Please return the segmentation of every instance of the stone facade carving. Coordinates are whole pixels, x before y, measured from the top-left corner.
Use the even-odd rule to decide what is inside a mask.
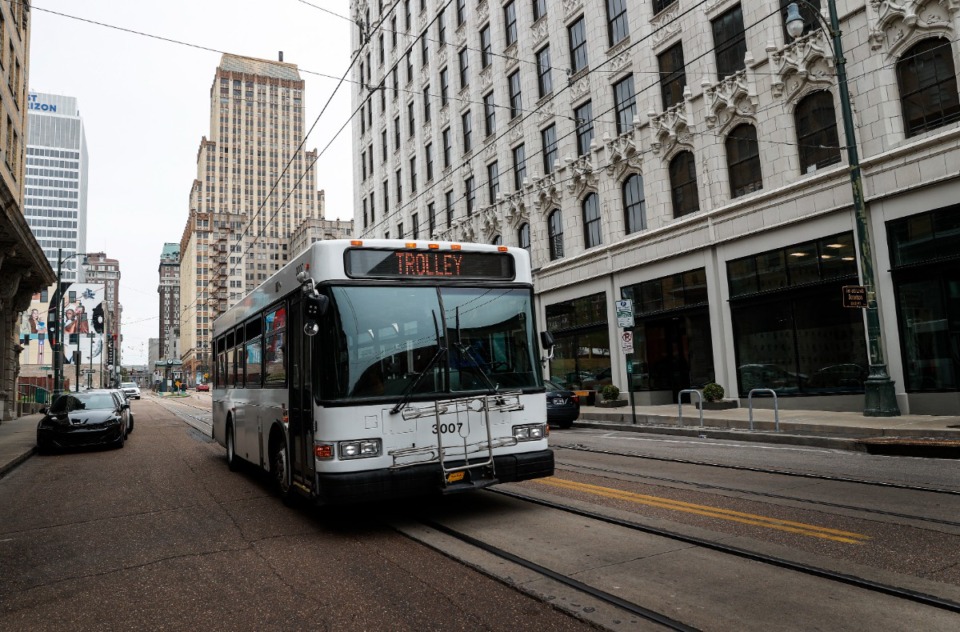
[[[683,100],[660,114],[649,112],[651,133],[652,137],[651,148],[654,154],[659,154],[669,155],[677,143],[689,144],[689,140],[695,130],[692,106],[692,94],[689,86],[685,86]]]
[[[635,120],[633,129],[615,138],[606,141],[604,145],[606,157],[606,164],[605,168],[607,175],[612,176],[615,181],[619,181],[628,171],[642,172],[642,149],[639,134],[639,123]]]
[[[492,87],[493,83],[492,72],[493,66],[492,64],[481,71],[480,76],[481,87],[481,91],[485,91],[491,87]]]
[[[651,19],[652,33],[652,42],[654,47],[658,47],[680,32],[681,25],[681,21],[677,19],[680,13],[680,1],[678,0],[655,16]]]
[[[560,205],[563,198],[563,194],[562,185],[558,184],[556,175],[556,170],[541,178],[535,178],[533,186],[534,199],[533,204],[534,209],[542,215],[551,209]]]
[[[580,11],[583,5],[583,0],[563,0],[562,4],[563,6],[563,10],[564,20],[568,20],[569,18],[573,17],[574,13]]]
[[[706,80],[702,82],[705,110],[705,120],[707,128],[711,129],[718,128],[721,132],[737,115],[746,116],[753,116],[759,103],[752,65],[753,57],[747,53],[746,68],[712,85]]]
[[[574,198],[578,199],[588,190],[596,191],[598,187],[599,179],[598,169],[594,166],[590,154],[579,157],[568,165],[569,170],[567,188]]]
[[[818,29],[789,43],[781,49],[770,51],[770,58],[775,70],[775,76],[771,86],[773,94],[777,98],[782,97],[792,102],[804,91],[808,84],[832,84],[834,75],[834,57],[831,43],[825,33]]]
[[[888,57],[898,57],[918,41],[932,33],[951,34],[954,30],[952,26],[956,14],[960,9],[960,0],[904,0],[900,2],[889,0],[870,0],[868,4],[868,20],[871,24],[869,37],[871,48],[877,50],[886,46]]]
[[[532,38],[534,47],[537,47],[548,39],[549,34],[548,21],[545,19],[541,19],[532,25],[531,30]]]

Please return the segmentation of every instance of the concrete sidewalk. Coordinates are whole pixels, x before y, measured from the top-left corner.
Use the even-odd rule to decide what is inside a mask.
[[[754,409],[752,428],[749,409],[705,410],[701,421],[699,408],[690,404],[683,404],[683,418],[678,418],[678,405],[637,406],[634,415],[629,405],[615,408],[583,406],[576,426],[672,435],[699,436],[721,439],[820,446],[869,452],[873,453],[954,458],[960,458],[960,416],[903,415],[896,417],[865,417],[862,413],[797,410]]]
[[[36,449],[37,426],[43,414],[34,414],[21,417],[17,419],[0,423],[0,477],[4,476],[34,453]]]

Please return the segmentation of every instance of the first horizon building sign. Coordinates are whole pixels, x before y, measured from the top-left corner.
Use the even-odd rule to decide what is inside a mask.
[[[57,106],[56,104],[41,102],[38,98],[38,94],[34,93],[30,93],[28,96],[28,109],[31,110],[54,113],[57,112]]]

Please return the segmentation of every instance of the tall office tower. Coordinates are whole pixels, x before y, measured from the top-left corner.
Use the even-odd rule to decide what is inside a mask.
[[[190,208],[180,245],[180,330],[181,352],[185,377],[191,384],[209,370],[211,330],[214,319],[288,261],[290,236],[305,219],[322,218],[315,174],[316,150],[304,151],[304,83],[295,64],[223,54],[210,91],[211,137],[202,139],[197,156],[197,177],[190,191]]]
[[[178,243],[165,243],[162,251],[158,270],[159,276],[159,284],[158,288],[159,298],[159,358],[163,360],[179,358],[179,347],[178,342],[180,326],[179,320],[180,310],[180,248]]]
[[[58,249],[62,249],[62,282],[84,281],[81,257],[72,255],[86,252],[88,159],[84,128],[76,98],[67,96],[30,92],[29,99],[26,169],[26,189],[24,213],[31,228],[53,269],[58,269]]]
[[[675,403],[683,391],[715,382],[746,403],[753,388],[773,389],[790,406],[889,414],[892,401],[874,408],[871,392],[888,370],[901,411],[954,414],[960,404],[960,247],[960,92],[960,14],[955,3],[925,3],[930,13],[920,20],[906,7],[876,10],[877,2],[863,0],[780,3],[581,0],[496,0],[353,3],[353,95],[354,198],[357,236],[472,241],[525,248],[533,261],[538,321],[551,331],[557,343],[546,373],[591,398],[606,384],[632,388],[641,403]],[[835,10],[840,4],[842,41],[832,39],[819,8]],[[844,285],[870,296],[868,309],[842,304]],[[617,306],[632,300],[632,318]]]
[[[119,367],[122,362],[121,346],[123,338],[122,333],[122,307],[119,301],[119,287],[121,275],[118,260],[109,258],[102,252],[88,254],[85,270],[88,283],[93,284],[102,284],[104,288],[102,331],[104,335],[104,346],[106,350],[104,358],[104,369],[109,365],[113,365],[113,372],[106,377],[103,385],[107,386],[119,383]],[[95,327],[99,328],[99,323],[95,323]]]

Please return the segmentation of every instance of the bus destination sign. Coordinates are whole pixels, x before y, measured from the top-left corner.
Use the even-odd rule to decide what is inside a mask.
[[[428,279],[432,278],[494,280],[512,280],[516,277],[513,256],[506,253],[404,249],[348,249],[345,254],[347,275],[352,278]]]

